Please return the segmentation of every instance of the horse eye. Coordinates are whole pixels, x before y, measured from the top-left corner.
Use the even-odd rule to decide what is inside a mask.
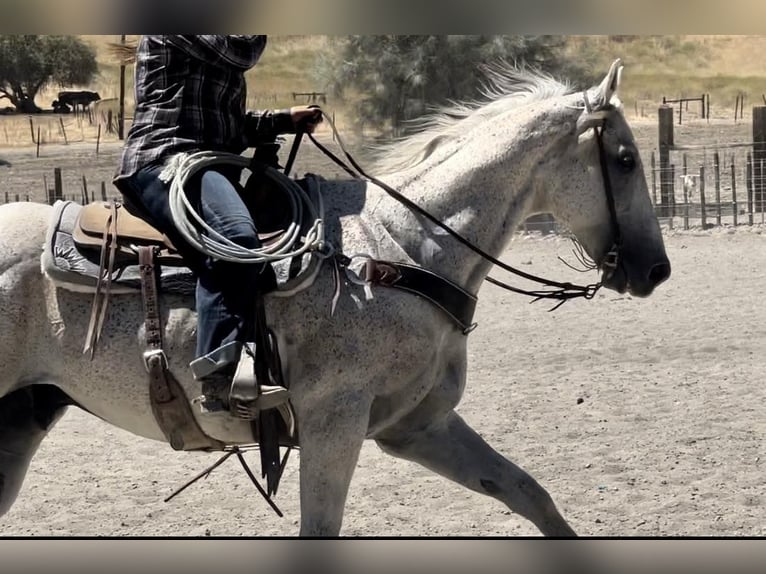
[[[635,167],[636,161],[634,154],[630,151],[624,149],[619,151],[618,158],[619,166],[623,171],[628,172],[632,171]]]

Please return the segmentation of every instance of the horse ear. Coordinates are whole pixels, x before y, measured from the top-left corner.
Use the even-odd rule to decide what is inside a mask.
[[[599,85],[584,92],[584,104],[585,110],[577,120],[576,135],[580,135],[589,129],[600,124],[607,115],[602,109],[610,103],[614,95],[618,91],[623,67],[620,59],[616,59],[612,64],[606,76]]]
[[[623,67],[620,59],[616,59],[612,64],[606,76],[598,86],[594,87],[587,91],[585,104],[586,112],[596,111],[609,104],[614,94],[618,91]]]
[[[611,100],[613,95],[618,91],[623,67],[620,59],[618,57],[612,64],[606,76],[599,87],[603,97],[602,101],[603,105],[607,105]]]

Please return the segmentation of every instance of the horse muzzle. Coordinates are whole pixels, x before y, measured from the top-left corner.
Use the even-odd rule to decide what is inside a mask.
[[[669,278],[671,274],[671,265],[666,256],[644,265],[635,265],[628,259],[621,256],[613,267],[603,266],[602,285],[619,293],[627,292],[636,297],[647,297],[652,294],[655,288]]]

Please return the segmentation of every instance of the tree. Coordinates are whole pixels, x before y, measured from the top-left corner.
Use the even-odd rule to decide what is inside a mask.
[[[46,86],[52,84],[63,86],[86,84],[92,80],[98,69],[94,50],[74,36],[38,35],[0,35],[0,100],[7,97],[19,112],[34,113],[40,111],[34,100],[39,91]]]
[[[336,97],[343,97],[351,89],[355,94],[357,115],[379,128],[388,123],[394,133],[398,135],[406,121],[422,115],[430,108],[452,101],[477,99],[485,79],[481,65],[503,60],[531,66],[556,74],[575,71],[573,66],[565,61],[561,55],[564,39],[559,36],[438,35],[399,36],[395,35],[376,35],[372,36],[348,36],[339,40],[329,55],[320,60],[317,70],[318,77]]]

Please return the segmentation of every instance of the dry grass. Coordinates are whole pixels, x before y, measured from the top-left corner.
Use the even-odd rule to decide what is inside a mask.
[[[711,110],[714,117],[730,119],[738,92],[746,95],[746,113],[754,105],[761,104],[766,90],[766,60],[757,56],[766,51],[766,36],[643,36],[624,38],[605,36],[571,36],[568,51],[585,59],[597,70],[606,70],[613,57],[621,57],[626,65],[621,93],[627,112],[651,120],[662,97],[695,97],[708,92],[711,98]],[[323,91],[313,76],[315,58],[330,44],[327,36],[271,36],[262,60],[247,76],[250,88],[248,108],[278,108],[306,102],[306,98],[292,96],[294,92]],[[98,77],[88,86],[74,86],[73,89],[89,89],[98,91],[102,98],[116,98],[119,92],[119,63],[109,49],[109,45],[120,40],[117,35],[83,35],[82,39],[95,48],[100,70]],[[19,145],[32,145],[28,118],[0,117],[0,146]],[[35,126],[40,125],[43,142],[63,141],[58,116],[41,116],[34,118]],[[64,122],[68,137],[74,140],[96,141],[97,128],[65,117]],[[344,104],[330,99],[324,107],[338,115],[340,125],[349,125]],[[49,107],[60,88],[53,86],[39,94],[36,102],[43,107]],[[131,110],[133,85],[132,68],[128,66],[126,76],[126,109]],[[139,36],[128,36],[128,40],[136,41]]]

